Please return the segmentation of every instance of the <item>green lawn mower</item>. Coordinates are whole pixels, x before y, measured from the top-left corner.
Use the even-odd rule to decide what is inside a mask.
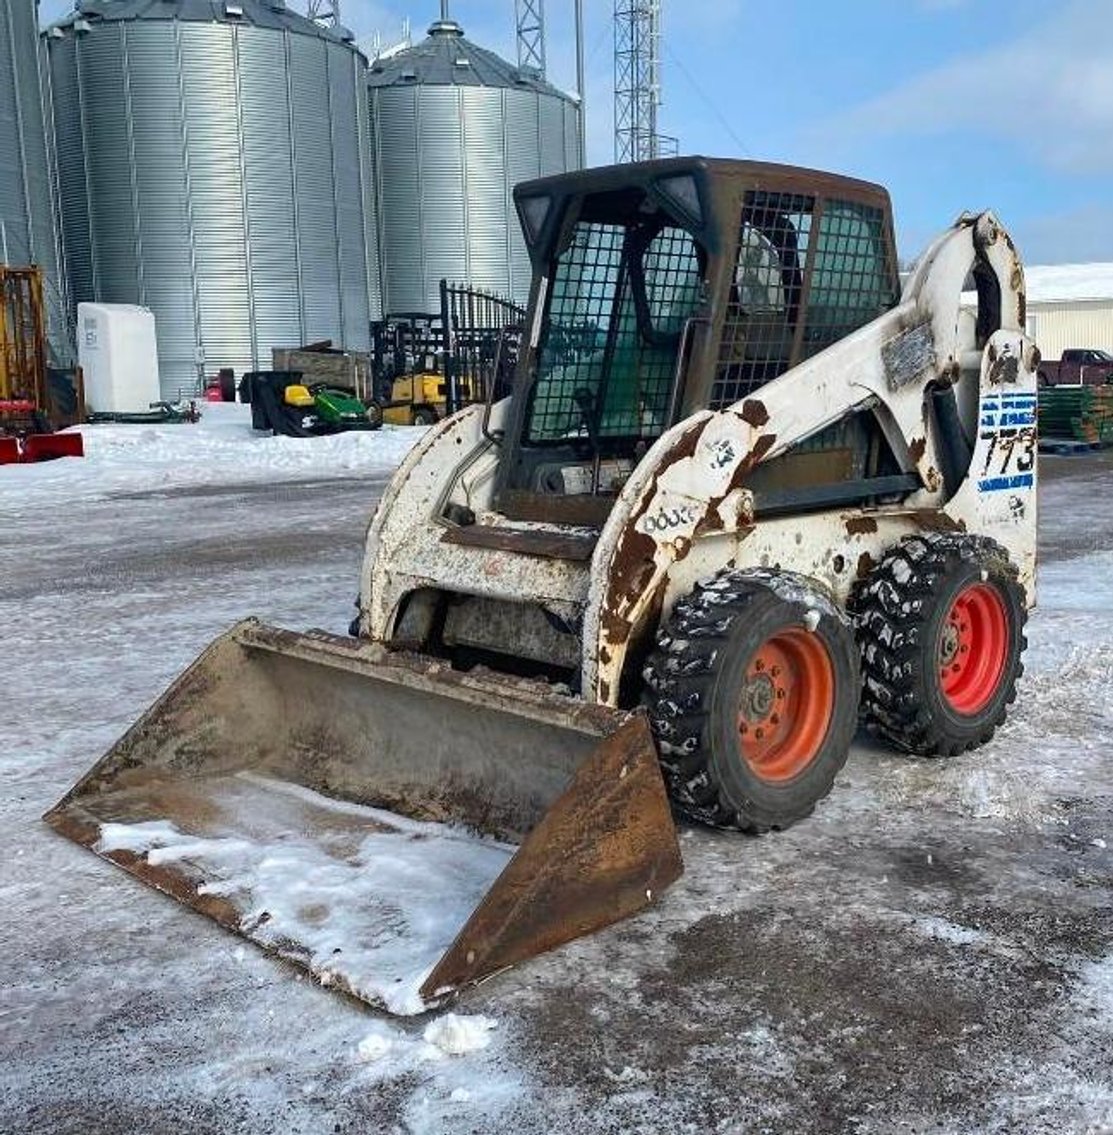
[[[241,399],[252,404],[252,428],[272,431],[287,436],[308,437],[353,430],[379,429],[382,424],[382,411],[376,404],[367,405],[350,391],[323,383],[303,384],[300,371],[265,371],[245,373],[240,387]]]

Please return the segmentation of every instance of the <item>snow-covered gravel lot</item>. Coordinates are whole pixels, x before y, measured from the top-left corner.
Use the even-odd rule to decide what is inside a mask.
[[[1043,461],[1040,605],[1029,626],[1028,670],[1012,718],[985,750],[945,763],[909,760],[860,741],[835,791],[810,822],[761,841],[684,829],[685,876],[650,913],[496,978],[439,1016],[394,1021],[336,995],[54,834],[38,819],[214,634],[250,612],[287,626],[344,630],[351,616],[365,522],[390,470],[421,431],[405,429],[306,441],[252,436],[242,407],[213,407],[199,426],[89,428],[86,460],[0,469],[0,605],[5,633],[0,869],[0,1132],[880,1132],[1113,1132],[1113,456]]]

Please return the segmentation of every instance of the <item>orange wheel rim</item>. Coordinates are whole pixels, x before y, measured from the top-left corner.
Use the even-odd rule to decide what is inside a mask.
[[[826,736],[834,710],[835,694],[834,668],[827,647],[817,635],[795,627],[771,637],[749,658],[739,699],[738,728],[741,757],[761,780],[776,782],[791,780],[807,768],[816,757]]]
[[[983,710],[997,692],[1008,657],[1009,633],[1006,609],[998,590],[984,583],[975,583],[963,589],[955,598],[940,629],[937,663],[942,693],[950,708],[962,715],[973,715]]]

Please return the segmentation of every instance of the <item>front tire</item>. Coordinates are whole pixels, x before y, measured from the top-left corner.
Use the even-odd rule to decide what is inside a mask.
[[[856,726],[859,689],[858,655],[850,620],[808,579],[788,572],[755,571],[722,574],[678,602],[662,629],[644,670],[646,707],[658,742],[665,779],[676,808],[687,817],[709,825],[758,833],[787,827],[810,814],[819,800],[827,795],[845,760]]]
[[[864,678],[862,709],[869,728],[904,750],[923,756],[950,756],[988,742],[1016,696],[1016,683],[1023,671],[1025,602],[1017,571],[1004,548],[991,539],[978,536],[926,533],[906,537],[884,557],[854,599]]]

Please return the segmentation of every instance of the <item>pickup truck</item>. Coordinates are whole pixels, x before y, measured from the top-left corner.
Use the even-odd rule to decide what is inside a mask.
[[[1064,350],[1059,361],[1042,361],[1038,369],[1038,381],[1040,386],[1068,384],[1100,385],[1113,382],[1113,355],[1103,350],[1074,348]]]

